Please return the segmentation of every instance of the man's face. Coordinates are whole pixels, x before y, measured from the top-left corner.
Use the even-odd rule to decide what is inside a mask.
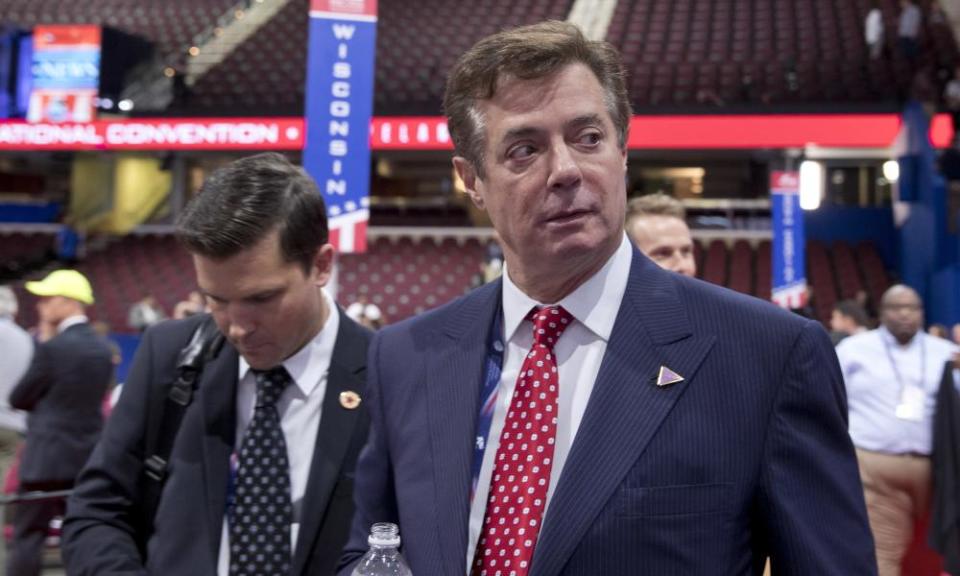
[[[645,215],[631,219],[627,231],[639,250],[661,267],[691,277],[696,276],[696,265],[694,257],[693,242],[689,228],[683,220],[672,216],[658,215]]]
[[[831,314],[830,325],[832,331],[841,333],[850,334],[853,332],[852,321],[838,310],[834,309]]]
[[[314,337],[325,321],[326,309],[320,289],[329,279],[333,250],[329,244],[319,249],[309,270],[305,272],[300,262],[285,262],[281,252],[278,233],[273,231],[253,246],[226,259],[217,260],[198,255],[193,256],[198,285],[206,297],[212,314],[222,333],[254,369],[268,369],[280,364]]]
[[[568,270],[610,256],[620,243],[626,198],[625,186],[626,152],[618,146],[616,130],[606,106],[602,87],[590,69],[581,64],[572,64],[552,76],[534,80],[502,79],[493,99],[478,102],[478,107],[484,118],[485,142],[484,177],[479,176],[474,166],[462,157],[454,158],[454,164],[474,202],[488,213],[501,239],[506,258],[511,266],[533,270]]]
[[[889,291],[884,297],[881,310],[881,322],[897,340],[904,343],[910,340],[921,328],[923,320],[923,308],[918,296],[912,290],[903,289]]]
[[[43,323],[55,326],[70,316],[73,309],[70,305],[70,299],[60,296],[47,296],[38,298],[36,307],[40,321]]]

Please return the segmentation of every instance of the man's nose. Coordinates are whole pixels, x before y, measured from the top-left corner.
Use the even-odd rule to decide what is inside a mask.
[[[565,188],[575,185],[581,180],[582,176],[579,166],[573,154],[566,143],[559,144],[554,145],[551,154],[551,167],[548,185],[552,188],[554,187]]]

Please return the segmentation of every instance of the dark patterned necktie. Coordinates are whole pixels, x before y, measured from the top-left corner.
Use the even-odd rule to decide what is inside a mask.
[[[534,343],[523,361],[497,449],[483,525],[471,572],[472,576],[526,576],[530,569],[545,507],[553,460],[557,423],[559,376],[553,347],[574,319],[571,314],[558,305],[531,311],[527,318],[534,323]]]
[[[292,379],[282,366],[266,371],[254,371],[257,389],[254,415],[245,433],[240,453],[235,495],[230,524],[230,575],[235,576],[281,576],[289,573],[291,564],[290,528],[292,520],[291,490],[287,449],[275,403]]]

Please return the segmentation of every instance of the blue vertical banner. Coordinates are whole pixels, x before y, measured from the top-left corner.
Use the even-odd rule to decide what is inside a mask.
[[[370,125],[372,115],[377,12],[377,0],[311,0],[310,13],[306,95],[306,140],[303,156],[304,167],[316,181],[327,205],[331,242],[341,253],[366,252],[366,230],[369,219]]]
[[[800,308],[806,305],[808,297],[805,267],[805,246],[803,213],[799,200],[799,172],[772,172],[770,185],[773,239],[772,252],[772,301],[783,308]]]

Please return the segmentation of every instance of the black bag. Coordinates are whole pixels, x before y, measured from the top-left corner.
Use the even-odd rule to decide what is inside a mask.
[[[167,467],[174,441],[184,415],[192,400],[205,364],[216,357],[225,339],[209,314],[196,329],[187,344],[178,353],[176,379],[163,395],[151,394],[144,449],[143,471],[141,481],[141,494],[140,519],[137,535],[141,554],[146,557],[146,547],[153,530],[153,519],[157,509],[167,473]]]

